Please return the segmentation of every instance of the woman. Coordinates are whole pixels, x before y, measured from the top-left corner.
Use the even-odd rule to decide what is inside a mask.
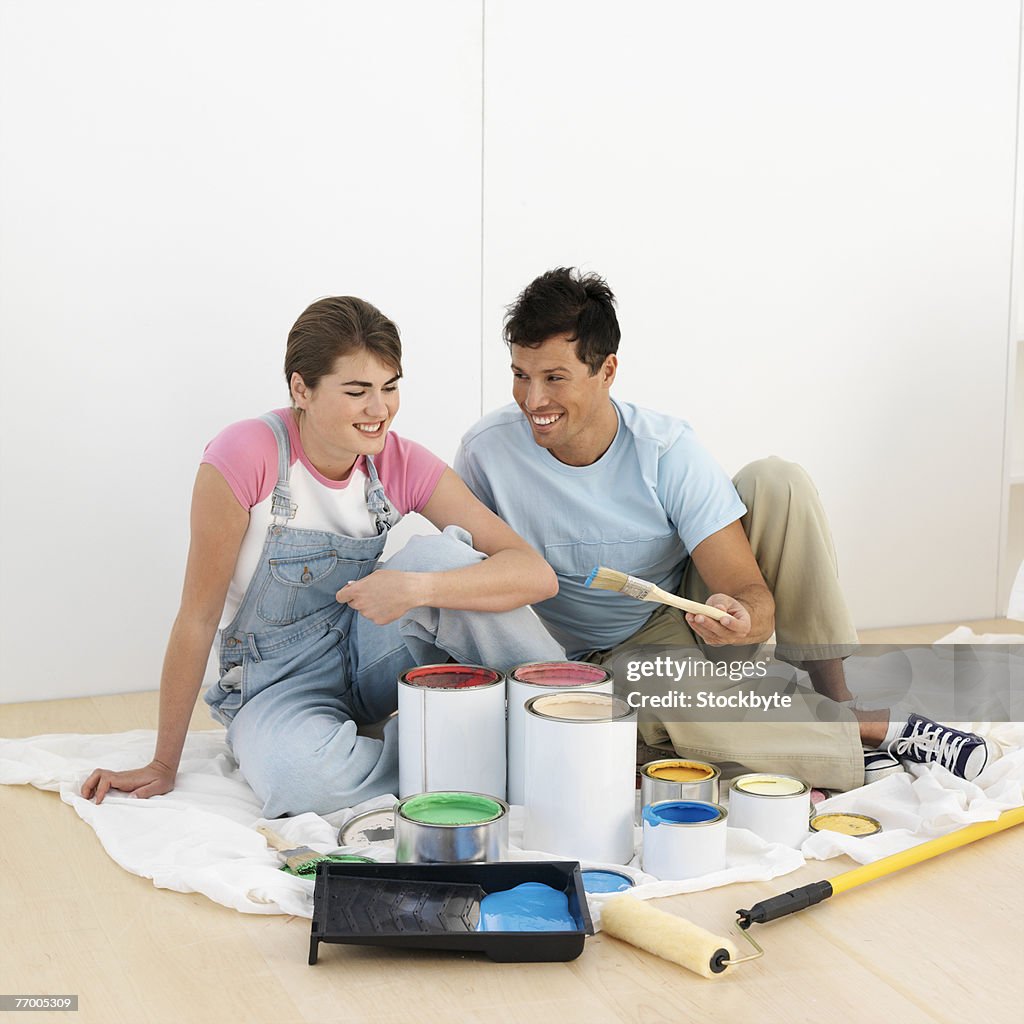
[[[557,592],[555,574],[532,548],[476,499],[453,471],[426,449],[389,432],[400,403],[401,345],[396,326],[373,306],[356,297],[317,300],[299,317],[289,335],[284,366],[293,406],[227,427],[207,448],[197,475],[191,507],[191,540],[180,609],[172,629],[161,678],[159,728],[154,759],[141,769],[117,772],[97,768],[84,783],[81,794],[101,802],[110,788],[145,798],[172,790],[189,721],[219,623],[221,679],[205,695],[214,716],[228,726],[227,736],[244,776],[263,803],[267,818],[309,811],[324,813],[397,789],[397,722],[388,721],[383,741],[357,735],[357,726],[383,720],[397,708],[397,675],[414,665],[453,659],[503,669],[515,663],[565,657],[527,606]],[[408,511],[418,511],[444,533],[414,538],[381,568],[377,567],[389,529]]]

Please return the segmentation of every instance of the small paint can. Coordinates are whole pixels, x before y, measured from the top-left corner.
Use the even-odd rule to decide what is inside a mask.
[[[556,692],[581,690],[612,693],[614,681],[613,676],[602,667],[584,662],[540,662],[520,665],[507,678],[508,721],[508,803],[522,805],[525,801],[525,740],[526,718],[525,703],[530,697]]]
[[[880,833],[882,829],[880,822],[872,817],[865,815],[842,812],[826,812],[812,817],[809,823],[809,828],[812,833],[827,831],[860,838]]]
[[[399,801],[395,808],[395,850],[397,863],[463,863],[500,861],[508,856],[508,807],[505,802],[486,794],[463,792],[432,792],[411,796]]]
[[[590,870],[581,872],[581,877],[586,894],[605,894],[625,891],[635,886],[635,880],[624,873],[606,870]]]
[[[532,697],[526,701],[524,847],[575,859],[624,864],[633,857],[633,815],[635,799],[635,763],[637,712],[622,699],[607,693],[563,692]]]
[[[505,680],[501,673],[483,666],[444,664],[413,668],[400,675],[398,680],[399,738],[399,797],[434,791],[478,791],[503,800],[506,792]]]
[[[726,866],[727,826],[728,815],[724,807],[716,803],[691,800],[666,800],[647,805],[642,812],[643,830],[642,865],[644,871],[662,880],[684,880],[723,870]]]
[[[730,826],[748,829],[767,841],[798,848],[807,836],[811,804],[809,786],[804,782],[791,776],[763,773],[750,773],[738,777],[732,781],[729,799],[729,822]]]
[[[393,808],[379,808],[360,813],[347,821],[340,829],[338,835],[338,844],[342,847],[365,847],[378,842],[391,842],[394,838],[394,829],[395,817]]]
[[[694,800],[717,804],[720,796],[720,772],[717,767],[703,762],[677,758],[666,758],[646,763],[641,770],[641,807],[665,800]]]

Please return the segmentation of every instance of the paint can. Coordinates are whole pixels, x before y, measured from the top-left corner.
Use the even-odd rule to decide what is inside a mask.
[[[524,782],[526,714],[524,704],[531,697],[553,692],[583,689],[587,691],[612,692],[614,681],[611,673],[599,666],[584,662],[540,662],[521,665],[514,669],[507,679],[508,715],[508,803],[523,804],[525,800],[525,787]]]
[[[506,790],[505,684],[503,674],[491,669],[472,665],[444,664],[417,667],[402,673],[398,680],[399,736],[399,797],[433,791],[476,791],[504,800]]]
[[[860,838],[880,833],[882,829],[880,822],[876,819],[866,815],[844,812],[825,812],[812,817],[809,823],[809,828],[812,833],[827,831]]]
[[[643,829],[642,866],[644,871],[662,880],[683,880],[723,870],[726,866],[727,824],[728,815],[724,807],[716,803],[692,800],[666,800],[647,805],[642,811]]]
[[[729,825],[748,829],[767,841],[799,848],[807,836],[811,804],[809,786],[804,782],[791,776],[763,773],[751,773],[737,777],[732,781],[729,799]]]
[[[667,800],[693,800],[717,804],[720,797],[720,772],[717,767],[700,761],[677,758],[666,758],[646,763],[641,770],[641,809],[649,804]]]
[[[413,795],[399,801],[395,809],[395,850],[397,863],[460,863],[501,861],[508,856],[508,807],[505,802],[486,794],[463,792],[432,792]]]
[[[526,701],[524,847],[575,859],[624,864],[633,857],[633,815],[635,799],[635,763],[637,712],[622,699],[606,693],[563,692],[532,697]]]

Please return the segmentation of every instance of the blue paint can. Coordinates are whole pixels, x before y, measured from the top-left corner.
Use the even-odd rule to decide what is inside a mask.
[[[727,812],[720,804],[691,800],[670,800],[653,803],[643,809],[643,831],[642,864],[645,871],[662,880],[683,880],[722,870],[726,867]]]

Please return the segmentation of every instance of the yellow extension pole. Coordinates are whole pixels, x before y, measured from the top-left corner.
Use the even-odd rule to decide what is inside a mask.
[[[1006,810],[995,820],[974,823],[950,833],[843,873],[828,880],[835,895],[875,879],[936,856],[1024,822],[1024,807]]]
[[[762,901],[750,909],[737,911],[740,927],[745,929],[754,923],[764,923],[809,907],[837,894],[999,832],[1024,822],[1024,806],[1005,811],[995,820],[975,823],[945,835],[843,873],[834,878],[813,883]]]

